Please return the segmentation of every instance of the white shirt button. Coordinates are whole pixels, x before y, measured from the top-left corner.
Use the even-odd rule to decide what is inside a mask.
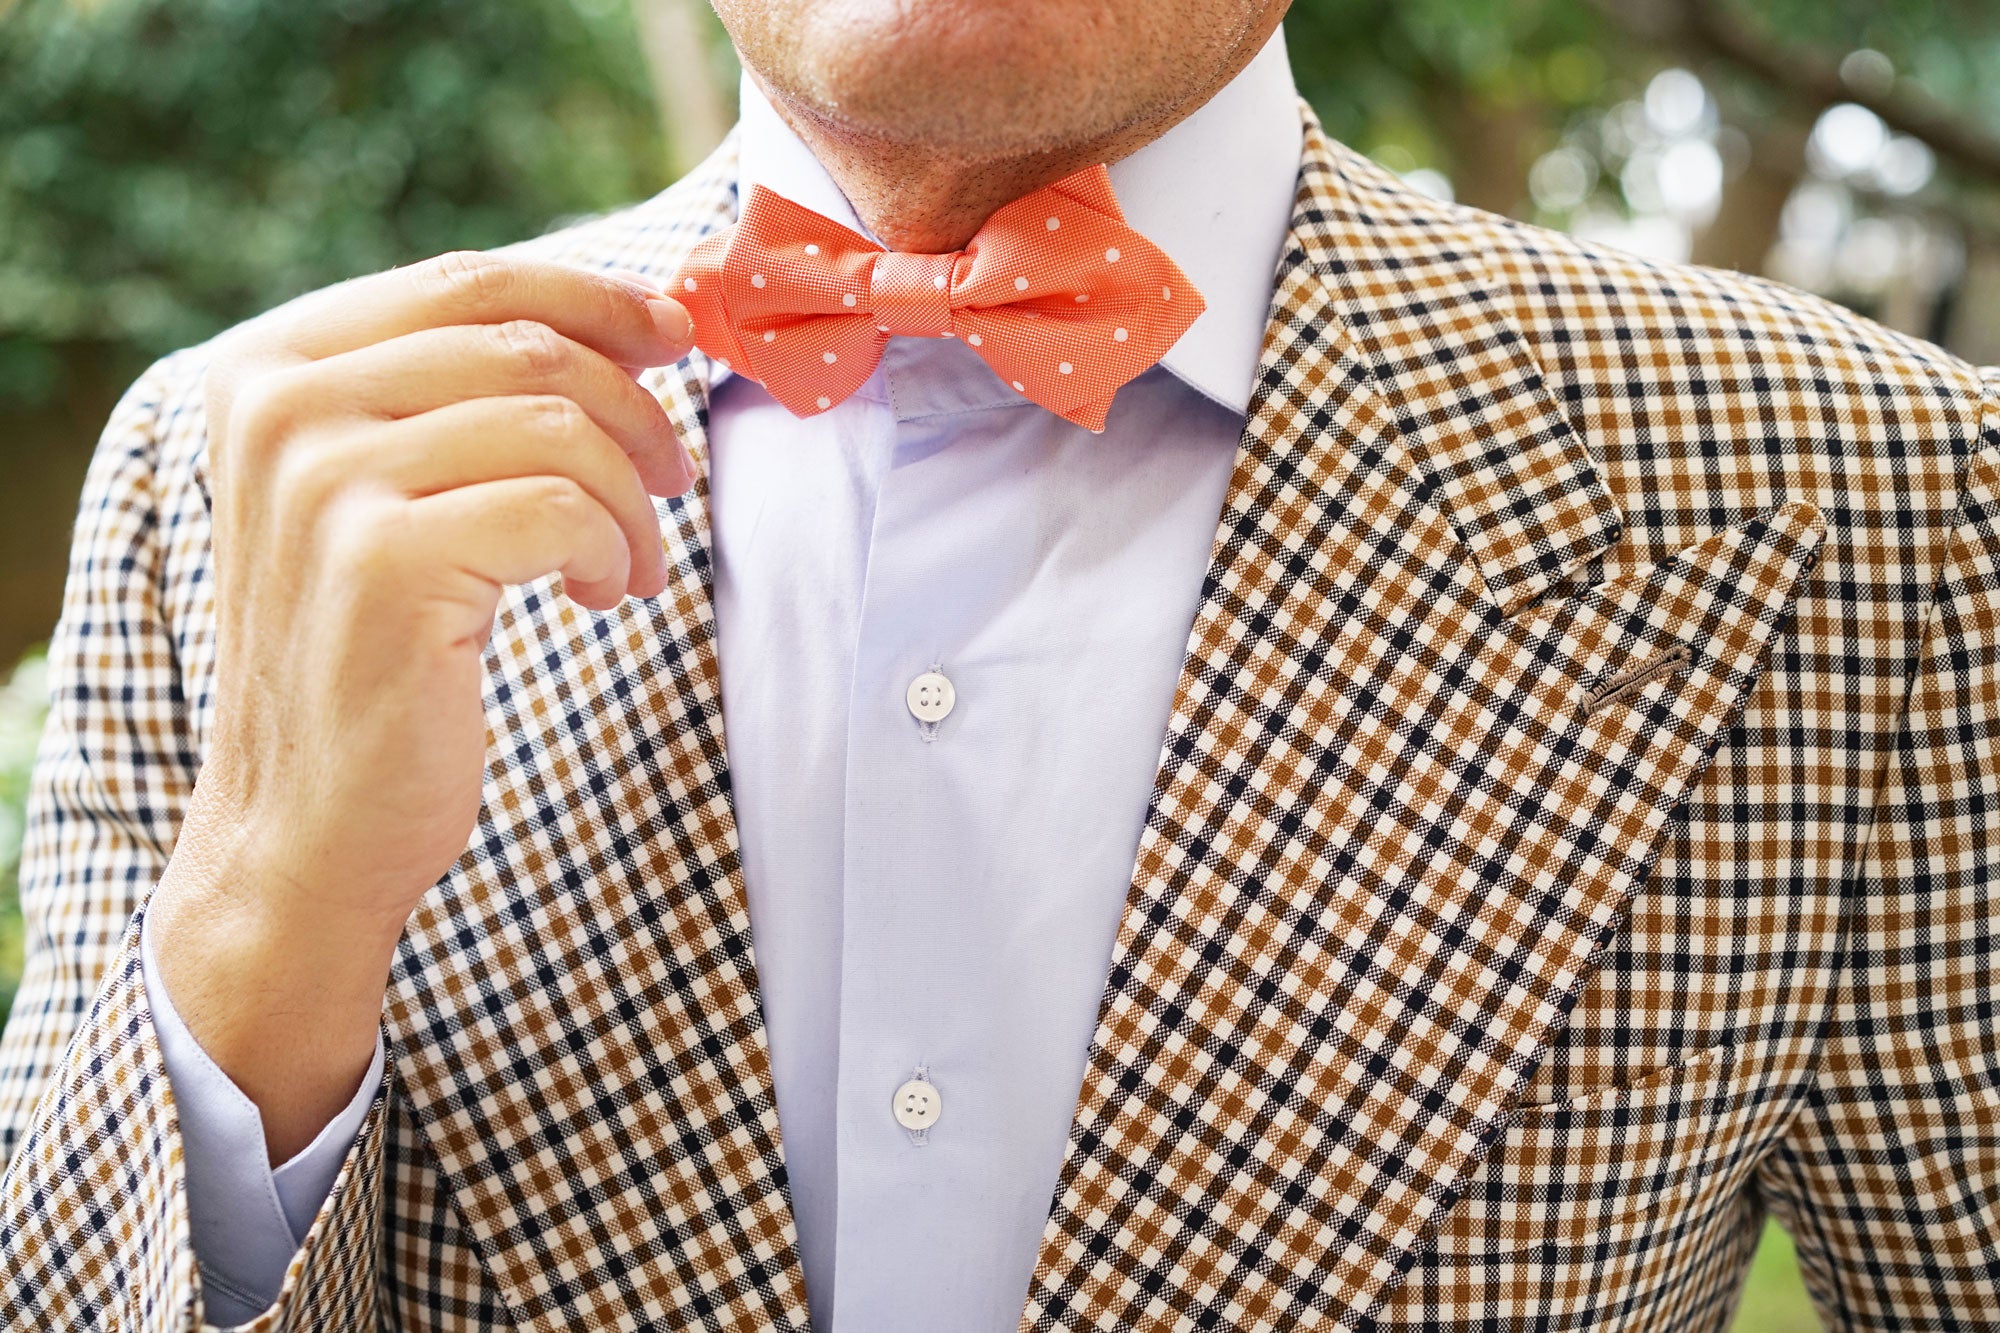
[[[916,1131],[926,1130],[937,1122],[941,1113],[941,1097],[936,1087],[924,1079],[912,1079],[899,1086],[894,1096],[893,1111],[897,1123],[907,1130]]]
[[[948,678],[936,671],[928,671],[911,681],[906,693],[906,703],[912,715],[922,723],[935,723],[942,721],[953,709],[955,702],[955,690]]]

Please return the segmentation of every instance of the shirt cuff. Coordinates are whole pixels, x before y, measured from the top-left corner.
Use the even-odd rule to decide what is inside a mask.
[[[275,1302],[288,1266],[324,1202],[381,1086],[386,1049],[379,1029],[371,1063],[353,1099],[304,1149],[274,1170],[270,1165],[259,1109],[207,1055],[175,1011],[160,976],[147,923],[141,923],[142,978],[179,1117],[193,1248],[204,1277],[208,1322],[224,1327],[249,1322]]]

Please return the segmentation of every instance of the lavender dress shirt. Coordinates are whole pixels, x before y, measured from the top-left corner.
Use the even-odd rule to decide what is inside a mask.
[[[1128,222],[1168,252],[1205,296],[1207,311],[1156,367],[1121,390],[1102,435],[1090,435],[1018,396],[958,341],[896,338],[863,388],[833,411],[798,421],[749,380],[723,374],[712,391],[712,530],[725,733],[785,1151],[814,1326],[843,1333],[912,1329],[1014,1333],[1059,1169],[1180,667],[1241,431],[1296,183],[1302,129],[1281,33],[1207,105],[1110,171]],[[175,1014],[148,954],[145,973],[183,1131],[193,1234],[213,1323],[247,1322],[266,1307],[333,1181],[383,1074],[382,1048],[351,1105],[293,1160],[269,1167],[256,1108],[208,1058]],[[742,188],[759,183],[861,231],[832,180],[746,77],[740,131]],[[893,1118],[892,1096],[921,1067],[940,1105],[935,1125],[915,1136]],[[905,698],[911,680],[936,667],[954,684],[955,708],[934,728],[917,721]]]

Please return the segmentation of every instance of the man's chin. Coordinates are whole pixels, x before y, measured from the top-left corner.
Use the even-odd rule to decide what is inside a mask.
[[[827,137],[908,145],[970,159],[1015,157],[1106,137],[1146,116],[1184,86],[1191,68],[1209,54],[1197,48],[1173,50],[1171,34],[1153,29],[1144,0],[788,0],[753,6],[724,0],[717,7],[766,91],[796,114],[811,118]]]

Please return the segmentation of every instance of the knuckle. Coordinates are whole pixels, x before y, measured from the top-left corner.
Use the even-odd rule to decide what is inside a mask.
[[[650,333],[652,328],[651,317],[647,309],[646,298],[638,289],[605,277],[595,282],[593,286],[603,319],[619,327]]]
[[[348,506],[339,512],[333,545],[339,561],[355,579],[383,583],[397,577],[403,565],[403,553],[408,541],[408,511],[405,505],[392,502],[378,502],[373,504]]]
[[[321,451],[312,449],[290,450],[273,460],[271,493],[279,509],[294,515],[313,514],[323,507],[338,478],[334,469]]]
[[[414,272],[417,278],[433,296],[461,308],[480,308],[493,304],[505,294],[511,280],[510,271],[505,262],[483,252],[466,250],[445,253],[417,266]]]
[[[567,343],[551,327],[533,320],[512,320],[493,326],[493,334],[503,350],[526,374],[536,377],[549,376],[561,369],[568,360]]]
[[[288,364],[299,358],[294,346],[301,322],[292,310],[299,302],[294,301],[267,311],[220,334],[212,342],[207,360],[208,374],[235,382],[249,379],[263,371]]]
[[[246,378],[251,358],[251,342],[242,326],[219,335],[212,346],[205,373],[211,383],[220,382],[234,384]]]
[[[566,441],[574,440],[582,436],[590,422],[583,410],[572,400],[559,394],[531,395],[526,405],[532,428],[550,437]]]
[[[566,526],[588,521],[593,504],[589,496],[582,486],[572,479],[564,476],[547,476],[538,479],[537,491],[530,499],[536,507],[549,513]]]
[[[260,455],[272,453],[288,438],[298,423],[299,406],[291,390],[293,377],[285,371],[274,370],[246,377],[235,386],[230,403],[227,436],[236,452]]]

